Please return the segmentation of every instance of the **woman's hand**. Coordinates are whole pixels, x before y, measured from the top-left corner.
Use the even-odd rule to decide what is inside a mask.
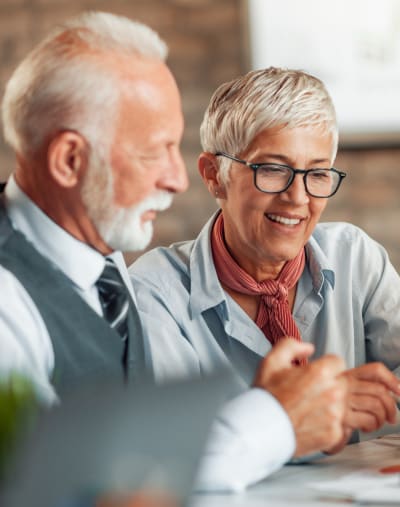
[[[345,416],[345,425],[352,430],[356,429],[360,429],[365,432],[371,432],[380,428],[383,424],[388,423],[392,424],[396,422],[397,410],[395,396],[400,396],[400,386],[399,379],[380,362],[366,364],[346,371],[342,375],[347,379],[349,386],[349,393],[348,404]]]

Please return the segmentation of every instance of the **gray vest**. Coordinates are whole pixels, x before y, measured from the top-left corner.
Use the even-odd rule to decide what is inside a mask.
[[[129,321],[129,339],[126,348],[117,332],[113,330],[105,320],[95,312],[73,288],[73,282],[48,259],[42,256],[26,238],[23,234],[13,228],[5,210],[3,198],[0,193],[0,263],[18,279],[33,300],[47,328],[54,349],[55,363],[52,381],[57,391],[70,387],[87,377],[98,377],[106,375],[119,376],[126,379],[133,371],[138,377],[144,364],[143,349],[139,328],[140,324],[134,303],[131,301],[134,310]]]

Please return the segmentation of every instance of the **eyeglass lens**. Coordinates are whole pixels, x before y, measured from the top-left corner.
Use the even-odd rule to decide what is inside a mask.
[[[285,190],[294,175],[290,168],[269,164],[259,166],[256,171],[256,185],[261,191],[270,192],[279,192]],[[337,188],[340,179],[339,174],[328,169],[314,169],[305,173],[305,183],[308,192],[316,196],[322,197],[331,195]]]

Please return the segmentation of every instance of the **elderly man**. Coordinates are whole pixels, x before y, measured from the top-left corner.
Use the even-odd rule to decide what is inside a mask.
[[[390,370],[400,366],[400,280],[383,249],[357,228],[348,224],[317,224],[329,198],[338,191],[345,173],[332,167],[338,146],[338,134],[334,106],[324,86],[318,79],[303,72],[272,68],[252,72],[220,86],[211,99],[201,127],[201,138],[204,151],[199,158],[200,173],[211,195],[215,197],[220,208],[207,224],[196,240],[156,249],[142,256],[131,268],[150,363],[158,382],[170,377],[198,375],[229,365],[239,375],[243,388],[254,387],[241,396],[249,401],[232,423],[242,444],[226,466],[221,481],[233,488],[255,481],[271,469],[271,449],[281,448],[281,458],[297,452],[281,425],[269,429],[267,421],[257,429],[257,423],[263,420],[263,400],[252,400],[260,377],[257,368],[262,358],[287,335],[314,344],[316,358],[328,352],[341,355],[349,369],[344,375],[349,385],[342,443],[318,448],[335,452],[343,446],[354,430],[374,431],[386,422],[395,422],[396,408],[392,392],[399,393],[398,379]],[[265,413],[270,425],[276,415]],[[298,358],[300,372],[304,367],[304,359]]]
[[[143,356],[138,321],[126,268],[120,252],[141,249],[150,242],[155,212],[169,207],[174,193],[187,189],[187,176],[179,149],[183,128],[180,98],[175,81],[165,63],[167,48],[155,33],[147,27],[124,18],[102,13],[87,13],[55,30],[24,59],[7,84],[2,106],[5,139],[16,152],[16,169],[7,184],[1,201],[0,280],[1,374],[16,370],[32,378],[51,395],[52,386],[61,387],[78,381],[83,375],[122,371],[125,377],[142,372]]]
[[[121,371],[126,378],[141,377],[144,351],[140,328],[126,271],[120,251],[144,249],[150,239],[155,211],[168,207],[173,194],[187,188],[187,178],[179,149],[183,126],[179,94],[174,80],[164,62],[166,48],[157,35],[145,26],[111,14],[91,13],[65,23],[33,50],[17,69],[8,83],[3,103],[4,136],[16,153],[17,165],[1,199],[0,268],[0,345],[0,373],[18,370],[51,394],[88,376]],[[248,453],[246,442],[237,437],[236,414],[246,406],[259,415],[257,422],[269,446],[267,456],[258,465],[258,478],[277,468],[294,452],[298,455],[334,446],[343,439],[343,420],[347,382],[337,377],[343,369],[343,362],[337,357],[326,357],[301,369],[291,366],[296,357],[305,360],[312,352],[313,346],[288,340],[265,358],[259,369],[255,390],[242,401],[240,397],[231,400],[216,423],[206,461],[202,484],[206,488],[225,487],[226,464],[237,458],[234,464],[243,477],[234,486],[239,488],[253,478],[252,442]],[[253,416],[248,412],[248,423],[241,416],[240,424],[245,424],[249,441],[252,436]],[[284,447],[274,436],[278,431],[287,438]],[[162,329],[157,329],[160,333],[160,347],[164,347]]]

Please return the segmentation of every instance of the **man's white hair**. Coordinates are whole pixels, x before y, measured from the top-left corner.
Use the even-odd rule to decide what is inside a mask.
[[[254,71],[221,85],[214,93],[206,110],[200,130],[201,142],[204,151],[215,153],[220,151],[236,156],[248,148],[255,137],[263,130],[280,126],[289,128],[300,127],[320,127],[322,131],[332,133],[333,139],[332,161],[335,157],[338,143],[338,130],[335,109],[330,96],[323,83],[317,78],[302,71],[270,67],[266,69]],[[228,180],[231,161],[225,158],[219,159],[221,176],[225,182]]]
[[[106,62],[106,56],[114,55],[136,56],[163,61],[167,58],[167,46],[154,31],[145,25],[114,14],[99,12],[87,12],[62,24],[50,33],[21,63],[14,72],[7,84],[2,104],[2,116],[5,139],[17,153],[24,157],[32,156],[56,133],[65,130],[74,130],[85,136],[91,145],[105,154],[110,147],[119,101],[120,88],[117,81],[117,76]]]

